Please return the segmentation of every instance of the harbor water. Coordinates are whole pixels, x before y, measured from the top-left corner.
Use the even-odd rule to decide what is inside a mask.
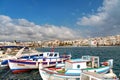
[[[54,48],[54,51],[59,52],[61,54],[71,54],[72,56],[72,58],[82,58],[80,57],[84,55],[99,56],[100,58],[100,62],[110,59],[113,59],[114,61],[114,63],[113,70],[115,74],[119,75],[120,71],[120,46],[116,46],[112,47],[64,47]],[[42,80],[39,74],[39,71],[37,70],[33,70],[29,72],[25,73],[16,74],[12,74],[8,67],[4,68],[0,68],[0,80],[19,80],[17,79],[22,80]],[[47,52],[51,51],[51,48],[37,48],[38,51],[44,52],[48,51]]]

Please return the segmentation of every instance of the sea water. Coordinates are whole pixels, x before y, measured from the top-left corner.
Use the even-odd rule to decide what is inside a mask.
[[[59,52],[61,54],[70,54],[72,55],[72,59],[77,59],[75,58],[79,59],[82,58],[80,57],[84,55],[99,56],[100,60],[100,62],[110,59],[113,59],[114,60],[113,64],[114,62],[113,70],[115,74],[119,75],[120,71],[120,46],[115,46],[113,47],[64,47],[54,48],[54,51]],[[10,80],[14,79],[19,80],[17,79],[22,80],[20,79],[25,80],[42,80],[39,74],[39,71],[37,70],[33,70],[29,72],[25,73],[16,74],[12,74],[10,70],[8,69],[10,68],[3,68],[5,69],[0,69],[0,80],[2,79],[5,80],[7,79]],[[48,51],[46,52],[51,51],[51,48],[37,48],[37,50],[43,52]]]

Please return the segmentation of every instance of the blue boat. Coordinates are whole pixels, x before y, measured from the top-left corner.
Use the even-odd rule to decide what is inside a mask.
[[[8,60],[11,59],[16,59],[21,58],[26,59],[31,58],[35,56],[37,56],[42,52],[39,52],[35,50],[31,50],[27,51],[28,52],[25,51],[27,53],[23,53],[24,51],[24,50],[28,49],[27,50],[29,49],[27,47],[23,47],[17,52],[16,53],[15,55],[9,53],[8,55],[8,53],[2,54],[0,56],[0,67],[3,67],[8,66]],[[9,48],[16,48],[15,46],[3,46],[8,49]],[[21,48],[21,45],[20,47],[19,45],[19,47],[17,47],[18,48]]]

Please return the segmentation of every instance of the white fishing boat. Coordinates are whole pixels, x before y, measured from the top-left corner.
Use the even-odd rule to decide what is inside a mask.
[[[28,49],[26,50],[24,46],[22,49],[21,48],[18,52],[17,51],[15,55],[9,53],[9,54],[7,53],[11,50],[9,49],[8,48],[5,54],[1,54],[0,59],[0,67],[3,67],[8,66],[8,60],[11,59],[24,58],[25,59],[26,58],[35,57],[33,56],[37,56],[42,52],[39,52],[33,49]]]
[[[80,59],[74,59],[68,60],[65,62],[65,66],[63,67],[58,67],[60,66],[49,68],[43,68],[41,67],[42,65],[39,66],[39,72],[43,80],[80,80],[80,76],[83,71],[93,72],[100,73],[98,74],[103,73],[107,73],[113,66],[113,61],[112,59],[107,61],[108,62],[103,63],[100,67],[99,58],[98,56],[82,56],[82,58]]]
[[[56,65],[56,63],[64,63],[65,61],[70,59],[71,57],[71,55],[59,55],[59,52],[44,52],[40,54],[40,55],[32,57],[33,58],[25,59],[9,59],[8,63],[9,65],[9,67],[13,73],[18,73],[27,71],[33,69],[38,69],[39,64],[42,64],[44,68],[45,67],[51,67]]]
[[[1,55],[0,60],[0,67],[3,67],[8,65],[8,59],[12,59],[16,58],[21,57],[21,53],[23,52],[24,48],[23,48],[19,50],[16,55],[13,55],[5,53],[6,54]]]

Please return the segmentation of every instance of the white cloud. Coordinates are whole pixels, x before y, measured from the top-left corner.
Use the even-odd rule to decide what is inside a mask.
[[[94,34],[97,36],[104,35],[104,36],[109,35],[113,35],[120,34],[120,8],[119,10],[120,6],[120,0],[104,0],[103,2],[103,6],[98,8],[98,12],[97,13],[93,15],[85,16],[81,18],[77,21],[77,24],[81,26],[90,26],[88,27],[92,26],[91,29],[94,29],[94,28],[97,30],[92,31],[94,30],[91,30],[91,35],[95,35]]]
[[[2,15],[0,15],[0,40],[44,40],[63,39],[61,40],[66,39],[74,39],[79,37],[78,35],[77,37],[77,32],[71,29],[64,26],[47,25],[37,25],[32,22],[27,21],[29,20],[23,19],[13,19],[8,16]]]

